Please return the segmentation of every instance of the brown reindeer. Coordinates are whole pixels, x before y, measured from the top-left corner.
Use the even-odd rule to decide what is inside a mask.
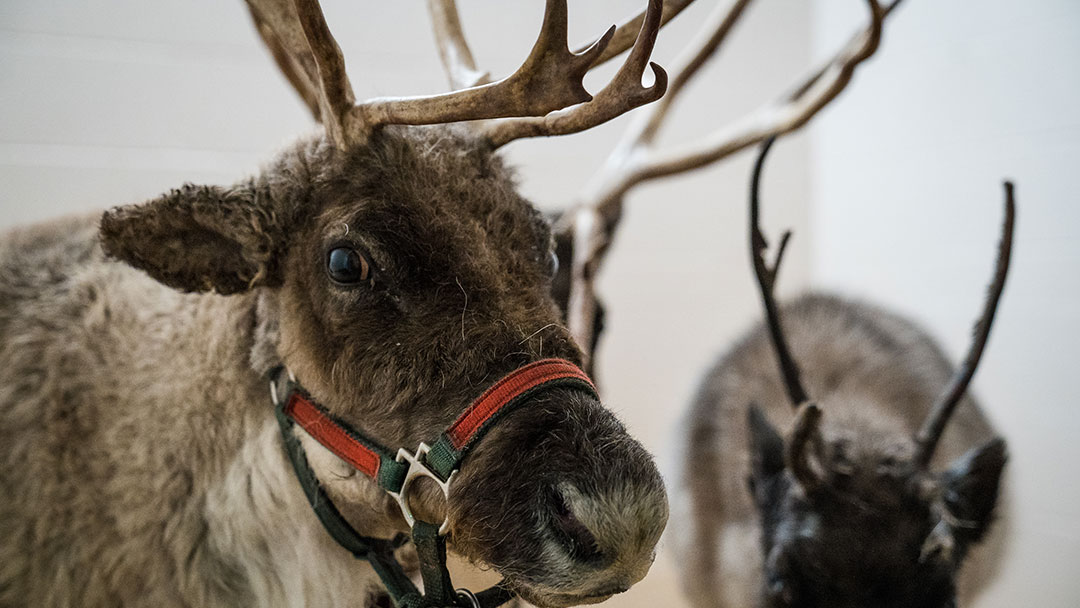
[[[434,439],[496,381],[551,356],[580,364],[582,357],[550,295],[552,237],[547,222],[515,191],[511,174],[494,152],[519,136],[572,134],[662,96],[666,81],[658,66],[653,88],[640,85],[660,22],[660,1],[652,0],[635,36],[615,27],[580,54],[566,50],[566,0],[548,0],[540,37],[520,70],[503,80],[431,97],[354,101],[341,54],[315,0],[251,0],[261,32],[320,118],[325,130],[284,150],[258,174],[229,186],[184,186],[149,202],[11,231],[0,239],[0,571],[0,606],[306,606],[383,605],[382,587],[373,570],[336,543],[310,508],[282,446],[293,444],[318,483],[310,488],[359,535],[386,540],[408,529],[401,508],[382,488],[315,438],[328,427],[289,427],[282,438],[266,376],[286,369],[326,417],[383,446],[409,447]],[[417,486],[407,506],[424,522],[445,521],[451,549],[504,575],[504,587],[541,607],[594,603],[628,588],[646,574],[667,517],[666,493],[650,456],[582,382],[543,387],[500,416],[452,478],[446,499],[434,485]],[[593,98],[580,83],[588,69],[629,47],[629,58],[611,82]],[[444,123],[483,120],[472,128]]]
[[[772,268],[764,260],[766,243],[758,224],[758,189],[761,168],[771,140],[763,148],[754,172],[750,214],[752,256],[767,319],[727,352],[705,378],[686,421],[681,475],[676,482],[672,533],[684,571],[686,588],[695,607],[945,608],[971,596],[987,582],[986,575],[1002,554],[999,546],[971,558],[961,577],[966,556],[989,533],[1006,458],[1005,441],[998,437],[974,400],[964,395],[983,351],[1005,280],[1010,256],[1014,213],[1012,186],[1007,183],[1004,227],[994,279],[968,355],[956,371],[933,340],[907,319],[872,305],[826,295],[806,295],[778,308],[772,293],[776,274],[790,232],[783,235]],[[791,427],[783,437],[777,427]]]

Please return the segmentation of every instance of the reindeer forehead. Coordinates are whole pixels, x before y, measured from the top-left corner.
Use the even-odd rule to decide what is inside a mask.
[[[449,279],[457,282],[489,283],[493,271],[504,272],[547,253],[552,238],[546,219],[514,189],[513,174],[494,153],[462,131],[448,127],[387,128],[384,134],[345,156],[334,173],[324,177],[319,188],[330,202],[324,207],[319,224],[324,232],[344,231],[346,225],[370,238],[395,266],[439,282]]]

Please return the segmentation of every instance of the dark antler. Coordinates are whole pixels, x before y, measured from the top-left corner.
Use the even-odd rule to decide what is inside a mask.
[[[1004,184],[1005,196],[1005,214],[993,280],[989,287],[983,311],[974,328],[972,342],[964,361],[954,374],[946,388],[931,409],[928,417],[916,435],[917,450],[915,461],[922,468],[927,467],[933,456],[937,445],[950,418],[962,398],[976,371],[986,344],[1005,283],[1010,261],[1015,218],[1014,186],[1007,180]]]
[[[751,258],[762,299],[768,330],[773,344],[784,385],[792,404],[797,410],[793,428],[785,443],[785,462],[792,474],[807,491],[812,490],[820,486],[822,480],[812,467],[810,456],[815,453],[820,457],[823,443],[820,433],[821,410],[816,404],[812,403],[800,380],[800,372],[785,338],[774,290],[777,275],[791,232],[786,230],[781,238],[773,265],[769,266],[765,259],[765,250],[769,247],[760,226],[760,183],[765,160],[776,138],[770,136],[762,145],[753,170],[750,193],[750,209],[749,214]]]
[[[821,410],[816,404],[806,403],[798,410],[791,432],[785,441],[785,464],[795,478],[805,490],[810,491],[820,487],[822,483],[822,477],[814,471],[810,458],[811,454],[817,454],[820,460],[822,449],[822,441],[819,428],[821,416]]]
[[[759,213],[761,176],[765,159],[776,137],[770,137],[762,145],[754,167],[751,185],[749,213],[751,256],[756,278],[759,285],[766,318],[766,323],[773,343],[784,384],[793,406],[798,407],[810,400],[801,382],[799,368],[791,353],[781,325],[779,310],[775,300],[774,289],[776,278],[791,232],[786,230],[781,237],[774,263],[770,269],[766,261],[764,254],[768,244],[760,227]]]

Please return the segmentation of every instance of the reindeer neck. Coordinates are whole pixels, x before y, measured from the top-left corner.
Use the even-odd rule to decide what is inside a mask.
[[[257,369],[258,349],[252,349],[260,337],[257,316],[258,295],[234,296],[184,296],[189,339],[198,344],[200,356],[191,361],[176,362],[171,371],[182,379],[173,402],[199,423],[191,425],[187,451],[207,460],[192,466],[205,475],[201,483],[196,483],[188,506],[198,509],[207,529],[202,546],[195,551],[192,568],[228,574],[227,583],[202,590],[207,604],[278,606],[292,605],[335,606],[351,604],[375,592],[378,579],[367,565],[352,557],[329,537],[312,512],[284,454],[265,376]],[[199,576],[197,581],[216,580],[213,576]],[[364,519],[363,508],[352,519]]]

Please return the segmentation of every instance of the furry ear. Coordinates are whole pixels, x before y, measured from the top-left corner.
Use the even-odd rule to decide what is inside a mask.
[[[760,408],[755,404],[751,404],[748,409],[748,421],[750,441],[751,471],[751,486],[777,475],[783,471],[785,466],[784,453],[784,442],[781,436],[768,420]]]
[[[944,498],[951,514],[958,522],[953,531],[958,538],[968,542],[978,542],[989,528],[998,495],[1003,468],[1007,460],[1006,444],[1003,438],[995,438],[980,446],[973,449],[953,463],[943,475]]]
[[[256,192],[252,183],[230,188],[188,185],[147,203],[114,208],[104,214],[100,223],[100,236],[103,248],[107,254],[144,271],[161,283],[183,291],[196,292],[215,291],[222,294],[238,293],[259,285],[275,286],[280,283],[278,252],[282,248],[283,232],[273,211],[257,204]]]

